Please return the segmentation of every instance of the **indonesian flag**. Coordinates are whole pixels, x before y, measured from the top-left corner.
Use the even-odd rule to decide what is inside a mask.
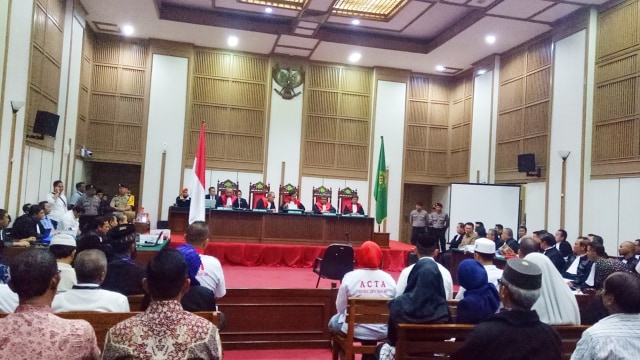
[[[193,167],[192,182],[190,194],[191,198],[189,216],[189,225],[196,221],[205,221],[205,205],[204,201],[205,197],[205,173],[206,163],[205,140],[205,124],[203,123],[201,127],[198,145]]]

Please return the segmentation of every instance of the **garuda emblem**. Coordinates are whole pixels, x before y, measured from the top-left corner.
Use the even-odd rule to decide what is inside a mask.
[[[301,94],[301,92],[296,93],[294,89],[298,87],[303,84],[304,80],[304,73],[302,70],[296,71],[290,69],[292,68],[281,69],[276,65],[272,70],[272,77],[275,82],[282,87],[280,90],[274,89],[274,91],[280,95],[283,99],[288,100],[293,98]]]

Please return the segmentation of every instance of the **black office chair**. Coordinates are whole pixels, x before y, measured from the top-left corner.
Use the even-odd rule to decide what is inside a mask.
[[[350,245],[342,244],[332,244],[327,247],[322,258],[316,258],[313,265],[313,272],[318,274],[317,288],[319,284],[320,278],[323,278],[341,281],[345,274],[354,270],[354,250]]]

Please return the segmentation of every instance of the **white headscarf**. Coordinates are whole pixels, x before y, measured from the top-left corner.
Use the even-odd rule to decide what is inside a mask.
[[[537,312],[541,322],[552,325],[559,325],[563,324],[570,325],[580,325],[580,317],[579,308],[575,296],[562,278],[561,275],[548,257],[540,253],[529,253],[524,259],[532,262],[540,267],[542,272],[542,284],[540,297],[531,309]]]

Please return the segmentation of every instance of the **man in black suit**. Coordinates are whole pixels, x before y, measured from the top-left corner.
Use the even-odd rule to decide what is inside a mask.
[[[567,259],[573,252],[572,246],[567,242],[567,233],[564,229],[560,229],[555,232],[556,246],[557,250],[558,250],[563,258]]]
[[[544,254],[544,255],[548,257],[557,269],[561,274],[564,272],[565,264],[564,258],[562,256],[555,246],[556,242],[555,236],[545,231],[544,232],[540,231],[538,237],[540,240],[540,247]]]
[[[513,238],[513,232],[511,228],[504,228],[502,235],[502,239],[503,239],[505,244],[509,246],[513,251],[516,255],[518,253],[519,245],[518,241],[517,240]]]
[[[30,206],[28,213],[17,218],[13,225],[12,236],[15,239],[25,239],[28,241],[42,241],[45,233],[44,227],[40,221],[45,217],[45,211],[40,205],[36,204]]]
[[[465,224],[463,223],[458,223],[456,228],[456,232],[455,236],[451,239],[449,249],[458,248],[458,247],[462,240],[464,236],[465,232],[464,228]]]
[[[207,196],[206,194],[205,197],[205,199],[212,200],[217,200],[216,189],[215,187],[209,187]]]
[[[242,209],[249,210],[249,206],[246,200],[247,199],[242,198],[242,191],[238,190],[237,191],[237,198],[234,203],[233,206],[233,207]]]

